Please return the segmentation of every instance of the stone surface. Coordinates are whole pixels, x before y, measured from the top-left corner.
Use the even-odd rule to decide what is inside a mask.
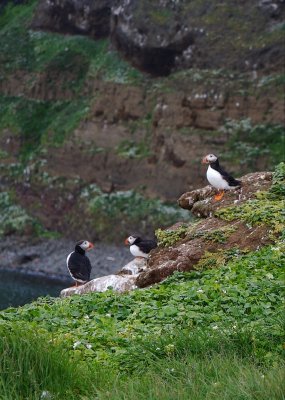
[[[242,251],[254,250],[270,242],[270,229],[260,225],[252,227],[239,220],[228,222],[214,217],[214,212],[220,208],[234,205],[238,206],[247,200],[254,198],[257,192],[268,190],[272,182],[272,173],[268,172],[247,174],[241,178],[242,186],[240,190],[226,192],[223,199],[216,203],[211,196],[215,193],[211,186],[208,186],[185,193],[179,198],[178,202],[180,206],[191,211],[196,216],[205,218],[192,227],[186,236],[171,246],[165,248],[160,246],[152,252],[148,264],[148,268],[139,275],[136,280],[137,287],[145,287],[163,280],[175,271],[189,271],[195,269],[196,264],[206,255],[210,253],[224,252],[231,249],[236,248]],[[221,242],[209,239],[218,230],[228,233],[226,240]],[[180,224],[169,229],[178,230]]]
[[[61,293],[61,297],[64,297],[75,294],[82,294],[96,291],[103,292],[111,288],[115,291],[119,292],[123,292],[135,289],[136,288],[135,281],[138,276],[141,272],[145,271],[147,267],[147,263],[146,259],[135,258],[128,263],[118,272],[114,274],[103,276],[92,280],[85,284],[78,287],[73,287],[64,289]]]
[[[100,38],[108,36],[110,32],[110,17],[112,0],[98,0],[94,1],[88,0],[41,0],[34,17],[31,27],[34,29],[38,29],[61,32],[62,33],[83,34],[88,35],[94,38]]]
[[[285,5],[282,0],[276,1],[267,0],[237,3],[232,0],[223,1],[218,5],[207,0],[203,2],[196,0],[190,2],[184,1],[160,0],[154,2],[150,0],[100,0],[96,1],[88,0],[41,0],[32,23],[32,28],[76,34],[85,34],[95,38],[105,37],[109,35],[115,48],[135,66],[153,75],[161,76],[167,75],[174,70],[194,67],[203,68],[223,68],[237,69],[241,71],[264,70],[275,68],[282,68],[284,53],[281,40],[277,38],[275,42],[268,45],[260,40],[256,40],[256,35],[262,36],[266,32],[270,32],[281,22],[285,15]],[[239,29],[241,18],[244,22],[243,30]]]
[[[179,207],[190,210],[196,217],[210,217],[217,209],[228,206],[232,204],[238,205],[251,198],[253,198],[257,190],[262,191],[267,190],[271,184],[272,176],[272,172],[257,172],[255,173],[251,173],[244,176],[240,179],[242,183],[242,187],[237,189],[226,191],[224,196],[221,201],[215,201],[213,197],[216,192],[214,188],[209,185],[203,188],[184,193],[178,200]]]
[[[129,275],[109,275],[94,279],[87,283],[78,287],[73,287],[61,290],[60,297],[65,297],[76,294],[84,294],[90,292],[103,292],[111,288],[115,291],[122,293],[136,288],[135,281],[136,277]]]

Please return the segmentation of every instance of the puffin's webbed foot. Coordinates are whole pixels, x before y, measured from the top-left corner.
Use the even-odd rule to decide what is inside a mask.
[[[224,194],[224,190],[219,191],[214,197],[214,200],[217,201],[219,201],[223,198]]]

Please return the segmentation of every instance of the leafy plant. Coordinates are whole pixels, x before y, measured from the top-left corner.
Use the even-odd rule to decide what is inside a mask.
[[[94,190],[88,193],[87,187],[82,194],[88,204],[89,209],[92,215],[96,216],[96,230],[98,234],[110,240],[115,239],[119,231],[122,236],[122,232],[129,233],[137,230],[138,225],[141,233],[152,234],[155,226],[166,226],[172,224],[178,219],[186,220],[189,219],[189,213],[179,209],[171,205],[163,204],[160,200],[147,198],[135,191],[120,191],[108,194],[102,192],[96,185]],[[110,224],[115,228],[110,232]]]
[[[234,159],[238,160],[241,168],[243,168],[243,164],[250,168],[254,168],[258,160],[262,157],[269,159],[271,169],[277,163],[283,161],[283,152],[285,136],[284,126],[277,124],[263,124],[253,125],[251,119],[247,118],[238,121],[232,120],[227,120],[223,127],[220,130],[228,135],[229,139],[227,143],[227,157],[230,159]]]

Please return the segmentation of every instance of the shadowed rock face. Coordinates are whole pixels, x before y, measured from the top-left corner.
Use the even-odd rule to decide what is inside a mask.
[[[207,0],[202,2],[197,0],[187,1],[158,0],[154,2],[149,0],[101,0],[97,1],[87,0],[41,0],[32,23],[32,28],[76,34],[84,34],[96,38],[107,37],[110,33],[112,42],[118,51],[129,61],[138,68],[155,76],[167,75],[172,71],[192,67],[212,69],[227,68],[240,71],[277,70],[283,67],[284,48],[280,30],[280,25],[285,15],[285,4],[282,0],[274,1],[267,0],[237,3],[232,0],[222,1],[217,4]],[[243,28],[239,29],[242,22]]]
[[[40,29],[60,32],[65,33],[89,35],[94,38],[100,38],[108,36],[110,32],[110,12],[111,0],[99,0],[95,1],[85,0],[44,0],[40,2],[32,23],[32,29]]]
[[[170,1],[161,1],[155,2],[135,0],[131,1],[123,1],[117,2],[117,7],[112,7],[112,39],[117,49],[123,53],[125,57],[138,67],[154,75],[168,75],[176,64],[177,58],[187,49],[194,44],[194,31],[183,22],[183,9],[178,2],[175,4]]]

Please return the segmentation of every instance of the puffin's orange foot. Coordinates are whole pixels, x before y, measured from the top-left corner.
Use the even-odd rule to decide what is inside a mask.
[[[223,198],[224,194],[224,190],[220,191],[219,190],[218,195],[217,193],[214,197],[215,201],[219,201]]]

